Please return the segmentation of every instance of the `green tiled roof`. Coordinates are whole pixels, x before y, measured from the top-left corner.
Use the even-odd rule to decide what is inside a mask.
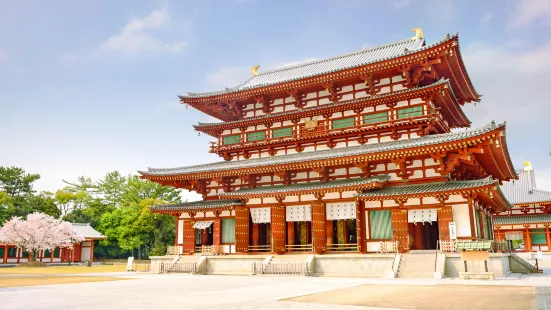
[[[546,223],[551,223],[551,215],[547,214],[543,214],[539,215],[531,215],[509,216],[494,216],[494,224],[499,225],[518,225],[523,224]]]
[[[208,209],[226,208],[229,206],[239,206],[243,205],[243,201],[233,200],[213,200],[209,201],[203,201],[189,202],[177,204],[161,204],[151,207],[151,211],[167,211],[192,210],[196,210],[210,208]]]
[[[427,193],[450,192],[460,190],[485,186],[498,183],[494,180],[489,178],[484,179],[476,180],[455,181],[439,182],[422,184],[418,184],[398,186],[387,186],[380,189],[376,189],[356,195],[362,197],[376,197],[378,198]]]
[[[387,175],[379,175],[366,178],[358,178],[344,179],[325,182],[320,182],[298,183],[287,186],[283,185],[267,186],[258,187],[250,189],[244,188],[233,192],[221,193],[220,196],[225,197],[239,196],[259,194],[272,194],[296,191],[305,191],[323,189],[328,189],[345,187],[365,185],[377,182],[380,183],[386,183],[391,177]]]

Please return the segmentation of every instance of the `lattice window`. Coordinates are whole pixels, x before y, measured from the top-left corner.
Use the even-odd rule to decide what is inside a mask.
[[[272,132],[272,137],[275,138],[285,137],[292,136],[293,134],[293,128],[291,127],[285,127],[287,128],[282,128],[274,129]]]
[[[235,243],[235,221],[234,217],[229,219],[223,219],[221,220],[222,232],[222,243]]]
[[[363,119],[363,123],[366,124],[371,124],[375,123],[384,122],[388,121],[388,113],[386,112],[380,112],[378,113],[364,115]]]
[[[398,119],[408,118],[412,117],[421,116],[423,115],[423,107],[421,106],[417,106],[413,107],[407,108],[397,110]]]
[[[545,229],[532,229],[534,230],[530,230],[531,242],[534,245],[545,245],[547,244],[545,232]]]
[[[266,137],[266,132],[264,131],[257,131],[259,132],[248,133],[247,136],[247,142],[262,140],[264,140]]]
[[[15,248],[8,248],[8,255],[6,256],[11,257],[16,257],[17,249]]]
[[[240,135],[238,134],[239,135],[224,136],[223,139],[223,145],[227,145],[236,144],[240,142]]]
[[[54,257],[59,257],[60,255],[60,250],[59,248],[55,248],[54,251]]]
[[[379,210],[375,211],[369,211],[370,229],[370,233],[371,239],[392,239],[392,219],[391,210]]]
[[[333,119],[331,123],[333,129],[337,129],[351,127],[355,126],[355,118],[353,117],[349,117],[351,118],[346,118],[334,120]]]

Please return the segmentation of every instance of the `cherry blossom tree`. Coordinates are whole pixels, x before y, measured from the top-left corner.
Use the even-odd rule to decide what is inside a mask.
[[[13,244],[31,254],[32,260],[35,261],[38,253],[43,250],[53,250],[57,247],[62,248],[72,248],[74,242],[80,242],[84,241],[84,237],[77,234],[74,230],[72,224],[67,222],[56,219],[44,213],[36,212],[28,215],[26,219],[15,217],[6,222],[0,230],[0,242],[9,244]]]

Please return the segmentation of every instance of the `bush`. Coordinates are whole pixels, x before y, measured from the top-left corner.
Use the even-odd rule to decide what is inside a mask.
[[[31,262],[27,262],[16,265],[16,267],[48,267],[48,265],[46,263],[33,261]]]
[[[167,250],[166,245],[158,244],[150,250],[149,255],[150,256],[163,256],[165,255]]]

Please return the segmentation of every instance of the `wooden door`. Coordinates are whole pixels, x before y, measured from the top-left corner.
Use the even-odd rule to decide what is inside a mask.
[[[186,254],[192,254],[195,252],[196,238],[196,234],[195,230],[193,226],[195,222],[194,220],[184,220],[183,223],[183,253]]]
[[[235,211],[235,242],[236,252],[241,253],[247,253],[249,248],[249,209],[245,207],[238,207]]]
[[[439,239],[443,241],[450,241],[449,222],[453,222],[453,218],[452,207],[450,206],[443,206],[445,207],[438,208],[437,214],[439,233]]]
[[[272,240],[272,251],[278,253],[285,253],[286,237],[286,217],[285,206],[281,205],[273,205],[271,208],[271,218]]]
[[[392,209],[391,211],[392,233],[392,237],[393,241],[398,241],[398,246],[399,252],[409,251],[410,247],[409,243],[408,224],[408,214],[406,209]]]
[[[220,218],[216,218],[213,223],[213,245],[219,247],[221,244],[221,220]]]
[[[326,209],[323,203],[312,204],[312,222],[313,242],[314,252],[319,254],[326,252]]]

